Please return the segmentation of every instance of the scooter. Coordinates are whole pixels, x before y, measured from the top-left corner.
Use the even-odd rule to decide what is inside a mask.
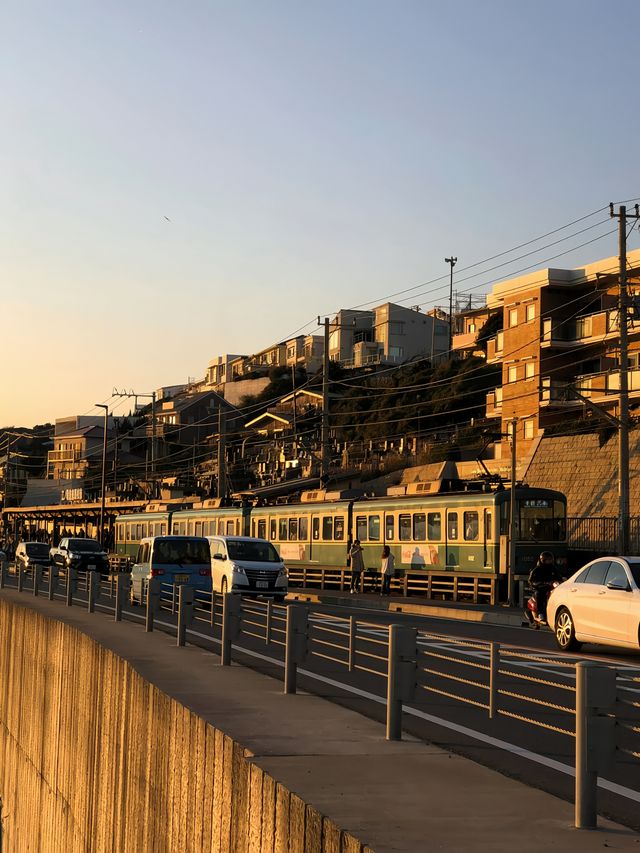
[[[532,592],[526,603],[525,611],[524,612],[530,624],[534,629],[539,630],[540,626],[547,624],[546,620],[538,611],[535,591]],[[547,602],[551,593],[559,584],[556,580],[551,583],[545,584],[543,588],[545,592]]]

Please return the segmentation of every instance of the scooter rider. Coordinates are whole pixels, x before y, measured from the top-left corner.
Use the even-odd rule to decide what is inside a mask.
[[[553,554],[549,551],[543,551],[540,555],[536,564],[530,573],[528,581],[534,591],[535,595],[538,618],[542,621],[546,622],[546,608],[550,585],[554,582],[560,579],[555,566],[555,559]]]

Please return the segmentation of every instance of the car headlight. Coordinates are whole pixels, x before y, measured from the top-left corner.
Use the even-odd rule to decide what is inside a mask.
[[[278,577],[288,577],[288,572],[286,567],[282,566],[278,574]]]
[[[245,576],[246,576],[246,572],[245,572],[244,568],[234,563],[231,563],[231,569],[233,573],[238,574]]]

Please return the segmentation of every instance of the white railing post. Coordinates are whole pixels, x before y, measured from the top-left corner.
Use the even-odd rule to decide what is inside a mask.
[[[122,621],[122,614],[124,605],[130,594],[131,586],[131,578],[128,574],[120,573],[116,575],[115,582],[115,606],[114,621]]]
[[[57,567],[52,562],[49,567],[48,586],[48,598],[51,602],[54,600],[54,595],[58,585],[58,576]]]
[[[296,694],[297,670],[298,664],[303,663],[306,658],[308,642],[308,608],[300,605],[288,605],[286,619],[285,663],[284,684],[284,694]]]
[[[78,575],[77,571],[69,567],[66,570],[66,606],[73,606],[73,596],[77,589]]]
[[[616,697],[616,673],[614,669],[590,662],[584,661],[576,663],[576,675],[575,800],[575,828],[595,828],[597,824],[597,786],[598,772],[606,770],[613,760],[615,748],[614,736],[615,718],[607,713],[613,708]]]
[[[39,593],[39,588],[42,581],[42,565],[35,564],[32,570],[33,584],[33,593],[34,597],[37,597]]]
[[[500,644],[496,642],[491,642],[490,644],[489,697],[489,718],[494,719],[497,713],[498,683],[500,660]]]
[[[237,637],[240,631],[241,617],[241,600],[240,596],[230,593],[226,593],[223,597],[222,641],[221,644],[221,665],[226,666],[231,665],[231,661],[232,643]]]
[[[160,577],[152,577],[146,583],[146,604],[145,627],[145,632],[152,632],[154,629],[154,619],[156,614],[160,611],[162,584]]]
[[[17,569],[17,588],[19,592],[23,591],[24,583],[24,569],[21,563]]]
[[[388,656],[387,698],[387,713],[386,736],[387,740],[402,740],[402,702],[412,700],[415,693],[417,670],[417,632],[415,628],[392,623],[389,627]]]
[[[178,615],[177,646],[184,646],[186,641],[186,627],[193,621],[194,601],[194,591],[193,587],[183,584],[178,587]]]
[[[354,670],[355,663],[357,632],[357,620],[353,615],[349,617],[349,638],[348,661],[348,668],[351,673]]]
[[[98,572],[94,570],[88,572],[86,577],[87,585],[87,611],[92,614],[95,610],[95,603],[99,595],[100,577]]]
[[[5,588],[6,577],[8,562],[6,556],[4,552],[0,552],[0,589]]]
[[[273,600],[269,599],[267,602],[266,616],[265,635],[265,642],[267,645],[271,643],[272,633],[273,604]]]

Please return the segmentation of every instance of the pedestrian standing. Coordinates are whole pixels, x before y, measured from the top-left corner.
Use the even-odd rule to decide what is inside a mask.
[[[382,550],[381,569],[380,568],[382,582],[381,595],[390,595],[390,581],[395,572],[394,559],[393,555],[390,550],[389,546],[385,545]]]
[[[364,569],[363,550],[359,539],[355,539],[349,552],[351,563],[351,574],[350,593],[356,593],[360,591],[360,584],[362,573]]]

